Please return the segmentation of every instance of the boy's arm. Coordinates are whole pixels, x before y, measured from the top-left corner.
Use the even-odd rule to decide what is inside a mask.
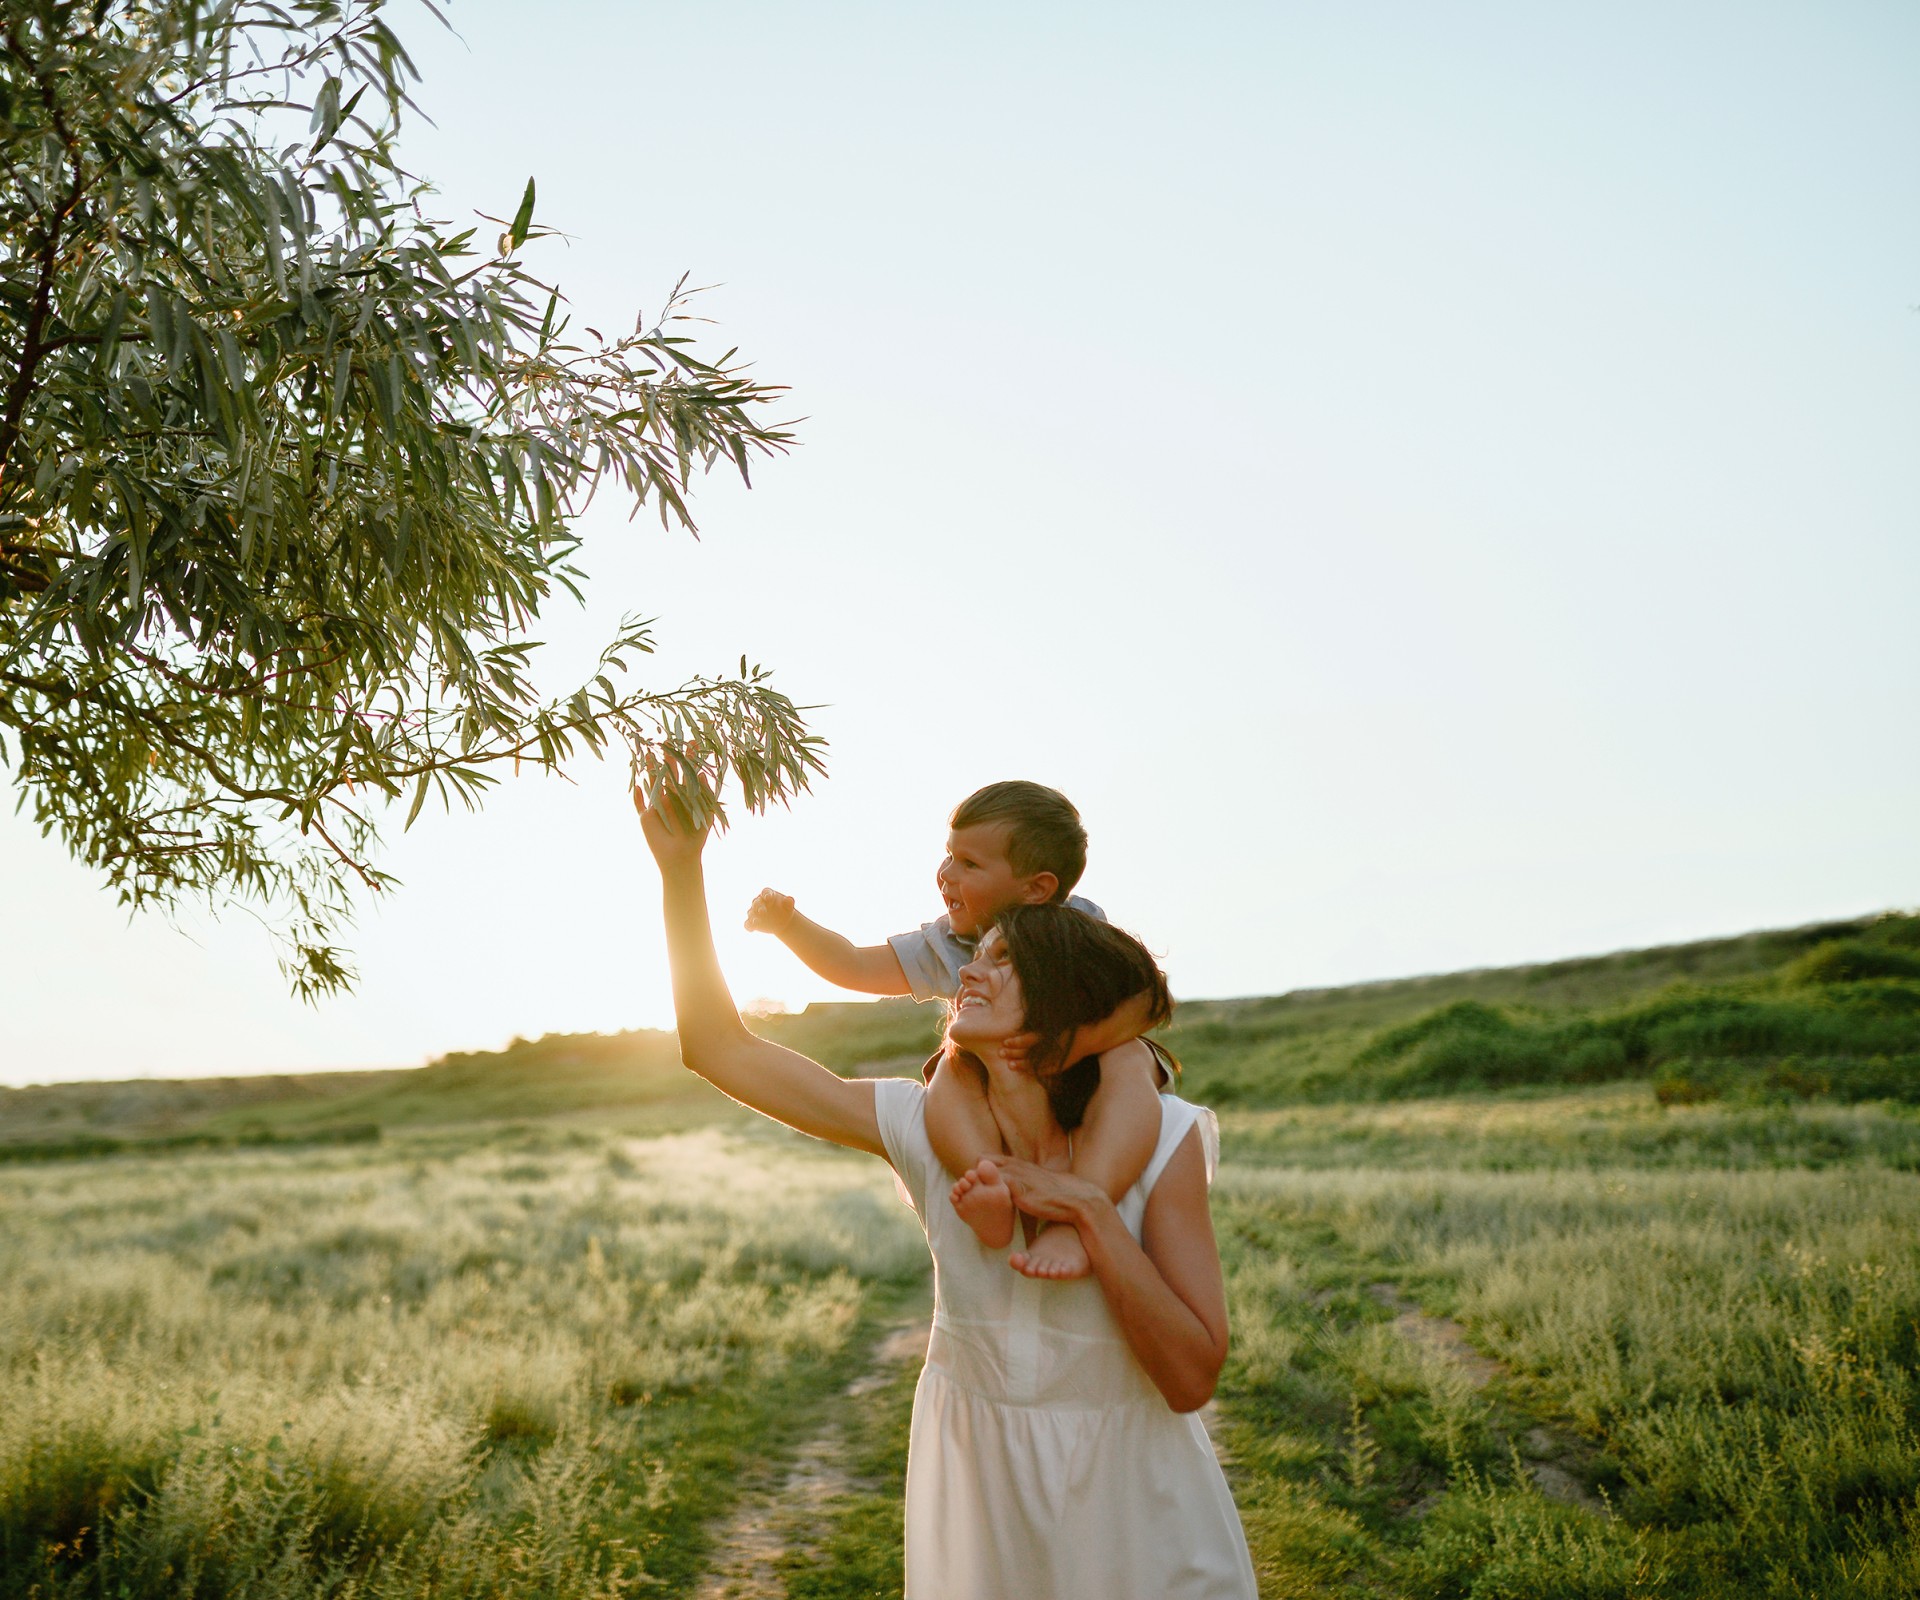
[[[764,888],[751,905],[745,924],[748,930],[774,933],[812,972],[843,988],[876,995],[905,995],[912,992],[898,957],[888,944],[858,948],[849,940],[797,912],[792,897]]]
[[[1106,1192],[1116,1203],[1140,1179],[1154,1153],[1161,1131],[1161,1108],[1157,1082],[1157,1061],[1148,1047],[1135,1038],[1101,1055],[1101,1081],[1088,1106],[1075,1147],[1072,1171]]]
[[[1089,1055],[1107,1055],[1146,1032],[1152,1022],[1148,997],[1143,993],[1128,998],[1107,1017],[1077,1030],[1070,1047],[1068,1061],[1077,1061]]]
[[[1126,1000],[1105,1018],[1076,1029],[1063,1058],[1067,1065],[1095,1055],[1104,1056],[1148,1031],[1152,1019],[1147,996],[1143,993]],[[1038,1039],[1034,1034],[1020,1034],[1006,1041],[1002,1052],[1010,1064],[1018,1065],[1025,1062],[1027,1052]]]

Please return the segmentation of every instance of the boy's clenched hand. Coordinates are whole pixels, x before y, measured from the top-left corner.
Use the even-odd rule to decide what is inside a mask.
[[[765,887],[754,899],[748,911],[744,925],[747,931],[765,932],[777,935],[785,930],[795,916],[795,901],[793,897]]]
[[[1000,1043],[1000,1054],[1008,1067],[1016,1070],[1026,1068],[1029,1063],[1029,1053],[1039,1042],[1039,1035],[1031,1032],[1022,1032],[1010,1036]]]

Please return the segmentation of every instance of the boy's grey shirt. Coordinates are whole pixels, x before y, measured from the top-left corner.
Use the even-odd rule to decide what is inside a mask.
[[[887,941],[897,957],[914,1000],[951,999],[957,993],[960,968],[972,959],[977,939],[955,935],[946,914],[912,931],[892,936]],[[1070,895],[1065,903],[1076,910],[1103,921],[1107,920],[1101,907],[1077,895]]]

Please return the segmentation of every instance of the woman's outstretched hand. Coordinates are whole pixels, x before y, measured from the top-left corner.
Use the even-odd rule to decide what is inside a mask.
[[[633,803],[640,816],[644,836],[657,863],[662,869],[700,860],[710,830],[710,824],[693,830],[680,818],[670,814],[668,807],[659,800],[649,801],[639,784],[631,790]]]

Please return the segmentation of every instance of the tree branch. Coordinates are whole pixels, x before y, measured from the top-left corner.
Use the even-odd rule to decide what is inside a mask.
[[[67,197],[52,219],[38,256],[38,277],[24,334],[18,369],[8,389],[4,411],[0,416],[0,498],[5,496],[10,485],[9,466],[39,364],[46,351],[40,340],[51,301],[53,281],[66,222],[84,193],[85,181],[77,141],[66,121],[53,86],[40,64],[20,44],[18,22],[9,21],[5,35],[10,52],[24,63],[37,84],[54,129],[69,157],[71,180]]]

